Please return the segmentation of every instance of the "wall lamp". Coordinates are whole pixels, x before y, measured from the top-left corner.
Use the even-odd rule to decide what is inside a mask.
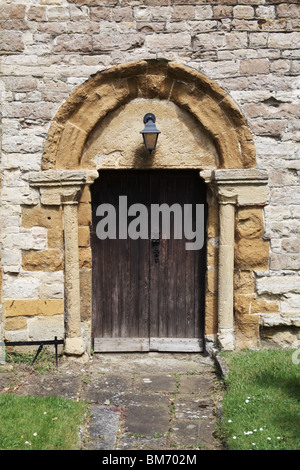
[[[156,127],[155,123],[156,119],[154,114],[150,113],[147,113],[144,117],[143,121],[145,125],[145,126],[144,130],[140,131],[140,132],[143,136],[145,147],[150,153],[150,155],[153,150],[155,150],[157,142],[158,136],[161,132]]]

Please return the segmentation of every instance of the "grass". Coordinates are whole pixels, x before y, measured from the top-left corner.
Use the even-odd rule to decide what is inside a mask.
[[[229,374],[225,380],[226,388],[223,400],[220,428],[229,450],[300,450],[300,365],[293,364],[291,350],[262,350],[260,351],[248,351],[226,354],[225,357],[229,365]]]
[[[80,428],[84,423],[85,417],[88,410],[88,404],[84,402],[79,402],[58,397],[17,396],[10,393],[0,394],[0,450],[77,450],[80,444],[79,434]],[[22,353],[14,352],[6,354],[6,365],[16,365],[21,364],[26,367],[30,373],[43,374],[56,370],[55,363],[55,355],[51,353],[45,348],[39,356],[33,367],[30,366],[36,352],[32,353]]]
[[[0,395],[0,450],[75,450],[78,448],[79,436],[79,429],[84,420],[84,415],[86,411],[86,405],[83,403],[64,399],[57,397],[48,397],[16,396],[8,394]]]

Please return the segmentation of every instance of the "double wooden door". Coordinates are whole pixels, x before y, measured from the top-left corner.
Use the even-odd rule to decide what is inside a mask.
[[[93,222],[92,236],[93,278],[93,335],[95,352],[124,351],[203,351],[205,260],[205,244],[199,249],[188,250],[186,245],[192,241],[185,236],[184,213],[188,206],[193,207],[192,214],[186,215],[193,219],[193,231],[201,223],[204,234],[205,219],[196,221],[196,204],[206,212],[205,189],[198,172],[172,170],[132,171],[102,170],[92,188],[92,200]],[[181,223],[171,209],[169,223],[170,231],[165,231],[161,218],[159,227],[153,226],[152,207],[163,204],[169,208],[181,208]],[[181,227],[182,236],[178,235],[178,222]]]

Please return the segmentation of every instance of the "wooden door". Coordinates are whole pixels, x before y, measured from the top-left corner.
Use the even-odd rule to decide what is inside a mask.
[[[184,211],[187,204],[205,207],[205,188],[196,171],[112,171],[106,170],[100,172],[99,178],[92,187],[93,228],[92,235],[93,277],[93,328],[94,348],[95,352],[116,351],[203,351],[205,259],[205,246],[196,250],[186,250],[187,240],[184,229]],[[162,223],[153,229],[152,206],[164,204],[171,208],[175,204],[182,217],[182,238],[174,232],[174,213],[170,211],[170,233],[164,233]],[[101,219],[96,209],[103,204],[108,204],[115,209],[116,232],[114,238],[99,239],[97,232],[97,225]],[[131,223],[141,232],[141,225],[137,225],[137,213],[124,219],[124,213],[136,203],[143,206],[147,213],[147,238],[132,238],[127,232]],[[193,209],[193,228],[195,229],[196,213]]]

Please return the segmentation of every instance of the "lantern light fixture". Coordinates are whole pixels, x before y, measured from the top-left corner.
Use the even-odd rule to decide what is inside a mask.
[[[152,151],[155,150],[158,138],[158,136],[161,132],[156,127],[155,123],[156,119],[155,115],[151,113],[147,113],[144,117],[143,121],[145,125],[144,129],[140,132],[143,136],[145,147],[149,152],[151,154]]]

